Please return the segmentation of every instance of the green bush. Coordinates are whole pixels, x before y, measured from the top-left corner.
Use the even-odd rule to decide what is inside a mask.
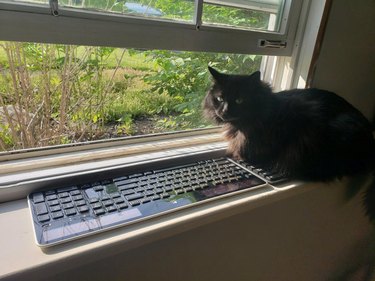
[[[159,69],[157,72],[152,72],[144,78],[145,82],[151,85],[151,90],[160,94],[166,93],[180,101],[173,108],[181,114],[175,117],[177,123],[184,124],[183,128],[199,127],[209,125],[202,117],[202,101],[211,82],[208,71],[208,65],[215,67],[224,72],[249,74],[259,69],[261,60],[260,56],[230,54],[197,53],[192,52],[154,51],[148,51],[149,59],[157,62]],[[171,121],[165,123],[171,124]]]

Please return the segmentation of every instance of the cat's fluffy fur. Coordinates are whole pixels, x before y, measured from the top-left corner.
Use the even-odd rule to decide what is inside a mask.
[[[243,159],[283,173],[294,179],[318,181],[327,181],[346,176],[355,176],[375,171],[375,144],[370,123],[361,113],[342,98],[332,92],[316,89],[297,89],[273,93],[270,86],[260,80],[260,72],[256,72],[251,75],[229,75],[221,73],[212,68],[208,68],[214,80],[213,85],[204,99],[204,110],[207,117],[222,125],[229,143],[228,153],[233,157]],[[367,193],[367,201],[375,204],[375,183]],[[367,210],[372,220],[375,220],[375,205],[371,206],[367,202]]]

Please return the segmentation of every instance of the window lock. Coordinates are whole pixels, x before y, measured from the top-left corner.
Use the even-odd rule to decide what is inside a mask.
[[[58,16],[59,15],[58,6],[58,0],[49,0],[49,3],[52,15],[54,16]]]
[[[276,40],[272,40],[260,39],[259,42],[258,46],[262,48],[286,48],[287,44],[287,42],[286,41]]]

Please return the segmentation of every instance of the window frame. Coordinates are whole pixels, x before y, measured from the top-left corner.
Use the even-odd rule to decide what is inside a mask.
[[[179,22],[154,18],[142,18],[134,16],[108,13],[62,7],[58,11],[58,16],[53,16],[49,6],[24,2],[2,1],[0,3],[0,26],[8,27],[0,29],[0,38],[4,41],[24,41],[46,43],[101,46],[144,49],[160,49],[184,51],[211,52],[218,52],[263,55],[288,56],[292,54],[299,17],[304,0],[285,0],[284,11],[281,17],[281,32],[270,32],[259,30],[247,30],[206,24],[202,23],[202,10],[203,0],[195,0],[196,6],[196,12],[193,23]],[[260,46],[260,40],[285,42],[286,46],[281,48]]]

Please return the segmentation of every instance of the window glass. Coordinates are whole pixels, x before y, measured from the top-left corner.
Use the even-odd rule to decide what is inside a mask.
[[[26,2],[30,3],[37,4],[49,5],[49,0],[12,0],[15,2]]]
[[[203,13],[202,17],[203,23],[218,25],[222,26],[237,27],[247,29],[259,29],[273,31],[278,31],[283,10],[284,4],[284,0],[262,0],[258,1],[242,0],[204,0]]]
[[[190,0],[150,0],[152,1],[136,0],[125,1],[117,0],[59,0],[59,5],[62,7],[70,7],[84,9],[117,13],[146,17],[175,20],[190,22],[193,22],[194,8],[195,6],[194,1]]]
[[[202,24],[241,28],[242,29],[258,29],[272,31],[279,31],[284,5],[286,0],[203,0]],[[58,6],[61,8],[73,8],[78,9],[121,14],[140,17],[151,18],[164,19],[189,23],[193,23],[196,12],[196,4],[194,0],[146,0],[131,0],[127,1],[117,0],[58,0]],[[49,5],[49,0],[15,0],[15,2],[26,2]]]
[[[153,50],[145,51],[115,48],[15,42],[0,42],[0,151],[6,151],[111,138],[213,126],[202,118],[202,100],[211,82],[206,65],[211,65],[222,71],[233,73],[250,73],[260,68],[261,56],[249,55],[204,53]]]

